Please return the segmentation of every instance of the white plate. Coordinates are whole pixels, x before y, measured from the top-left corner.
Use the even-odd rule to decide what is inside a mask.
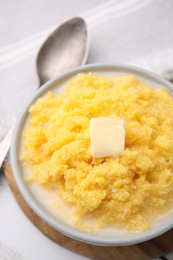
[[[55,216],[39,198],[29,187],[23,179],[24,171],[19,160],[19,156],[22,143],[21,134],[25,126],[28,116],[28,109],[36,100],[49,90],[53,91],[57,93],[63,89],[67,82],[78,73],[83,72],[91,72],[103,75],[127,75],[132,74],[143,81],[148,83],[157,88],[161,86],[167,88],[171,92],[173,88],[171,83],[154,74],[142,69],[136,68],[131,66],[117,65],[100,65],[96,64],[94,65],[89,65],[74,69],[61,75],[45,84],[37,91],[20,116],[16,124],[12,140],[11,151],[11,160],[14,177],[20,191],[25,200],[32,209],[46,222],[52,227],[68,236],[91,244],[102,245],[117,245],[130,245],[142,242],[153,238],[165,232],[173,227],[173,209],[168,212],[168,214],[161,217],[156,220],[149,231],[141,232],[131,232],[123,230],[113,229],[109,229],[95,233],[87,233],[76,228],[62,218]]]

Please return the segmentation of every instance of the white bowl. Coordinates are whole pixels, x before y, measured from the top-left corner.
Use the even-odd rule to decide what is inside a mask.
[[[41,218],[47,223],[55,229],[68,236],[84,242],[97,245],[122,246],[136,244],[153,238],[160,235],[173,227],[173,206],[168,213],[154,221],[150,230],[141,233],[115,229],[111,229],[94,233],[88,233],[80,230],[63,220],[63,218],[59,218],[54,216],[34,194],[27,183],[25,181],[23,177],[24,173],[20,160],[19,161],[20,150],[22,143],[22,139],[21,135],[25,126],[28,116],[28,109],[36,100],[49,90],[58,92],[60,90],[64,87],[66,82],[68,81],[78,73],[83,72],[91,72],[103,75],[125,75],[132,74],[144,81],[149,83],[156,88],[162,86],[166,88],[171,92],[173,91],[173,87],[171,83],[165,80],[159,76],[142,69],[131,66],[119,65],[101,65],[96,64],[92,65],[89,65],[73,69],[44,84],[35,94],[25,108],[19,118],[16,124],[12,140],[10,155],[11,153],[11,161],[14,178],[21,193],[27,203],[33,210]]]

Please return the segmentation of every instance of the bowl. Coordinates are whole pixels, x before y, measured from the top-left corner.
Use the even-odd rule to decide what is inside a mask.
[[[76,68],[60,75],[44,84],[35,94],[25,108],[18,119],[14,130],[10,152],[12,169],[16,183],[23,197],[32,210],[42,219],[48,224],[56,230],[68,236],[77,240],[92,244],[106,246],[122,246],[136,244],[153,238],[160,235],[173,227],[173,207],[165,214],[157,219],[153,224],[150,230],[143,232],[132,232],[124,230],[118,230],[109,229],[98,232],[91,233],[80,230],[63,220],[63,218],[59,218],[52,214],[41,202],[26,183],[23,177],[24,173],[19,157],[22,142],[21,133],[22,133],[28,118],[28,109],[36,100],[49,90],[57,93],[63,89],[67,81],[68,81],[78,73],[83,72],[85,73],[90,72],[103,75],[125,75],[134,74],[139,79],[149,83],[155,88],[162,86],[166,88],[171,93],[173,90],[172,84],[159,76],[145,70],[136,67],[125,65],[114,65],[94,64]]]

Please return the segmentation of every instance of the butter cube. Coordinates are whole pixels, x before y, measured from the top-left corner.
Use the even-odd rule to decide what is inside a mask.
[[[124,150],[125,140],[125,133],[124,120],[119,120],[111,118],[103,117],[99,117],[101,118],[92,118],[90,121],[90,128],[91,148],[91,153],[94,158],[109,157],[115,157],[119,155],[123,154]]]

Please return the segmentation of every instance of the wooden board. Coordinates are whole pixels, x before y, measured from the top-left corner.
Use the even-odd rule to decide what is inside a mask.
[[[6,162],[4,171],[9,184],[12,191],[18,203],[26,215],[38,229],[51,239],[60,245],[74,252],[82,255],[87,256],[91,259],[106,260],[124,260],[128,259],[139,260],[146,260],[152,258],[150,257],[155,257],[162,256],[173,251],[173,229],[166,233],[156,238],[146,242],[131,246],[119,247],[106,247],[90,245],[82,242],[77,241],[62,234],[51,227],[36,215],[24,200],[19,191],[13,177],[11,168],[10,163]]]

